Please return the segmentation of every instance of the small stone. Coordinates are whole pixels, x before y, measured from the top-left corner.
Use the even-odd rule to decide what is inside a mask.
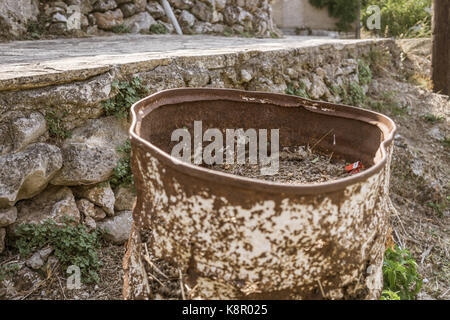
[[[65,2],[61,1],[55,1],[57,2],[53,2],[52,5],[52,6],[60,8],[64,10],[64,11],[67,10],[67,4]]]
[[[47,261],[48,258],[53,251],[54,251],[52,247],[49,246],[49,247],[44,248],[39,251],[40,257],[45,261]]]
[[[110,186],[111,185],[107,182],[103,183],[93,186],[88,186],[78,187],[73,189],[76,196],[81,198],[85,198],[89,200],[96,205],[102,207],[105,212],[110,216],[114,216],[114,210],[115,198],[114,193]]]
[[[439,141],[440,141],[444,139],[444,136],[438,127],[434,127],[429,131],[429,135],[433,138]]]
[[[123,211],[119,213],[114,217],[105,219],[105,220],[97,223],[97,227],[105,233],[104,237],[108,240],[116,244],[121,244],[125,243],[128,239],[131,231],[132,221],[132,211]]]
[[[224,9],[226,5],[227,1],[228,0],[215,0],[215,8],[220,11]]]
[[[96,222],[93,218],[88,216],[87,218],[86,216],[83,222],[83,223],[86,227],[88,231],[92,231],[96,229]]]
[[[107,11],[103,13],[97,12],[94,13],[94,15],[96,23],[100,29],[109,30],[110,30],[115,27],[123,24],[123,15],[121,9],[117,9],[113,11]]]
[[[193,6],[193,2],[189,0],[172,0],[171,3],[175,8],[182,9],[188,9]]]
[[[83,214],[86,218],[86,216],[90,216],[91,217],[95,215],[95,206],[93,203],[86,199],[81,199],[76,201],[77,207],[81,214]]]
[[[203,21],[208,22],[212,20],[213,12],[213,8],[205,3],[204,2],[196,1],[194,5],[191,10],[191,11],[194,15],[194,16]]]
[[[98,207],[95,207],[95,214],[92,218],[96,221],[100,221],[104,219],[107,215],[104,210]]]
[[[67,30],[67,26],[65,22],[59,22],[57,23],[52,23],[49,28],[49,32],[53,34],[64,34]]]
[[[241,81],[244,83],[246,83],[252,80],[253,78],[252,74],[248,71],[244,69],[242,69],[241,72]]]
[[[36,270],[40,269],[44,264],[45,263],[41,256],[40,255],[39,251],[37,251],[28,259],[26,261],[26,265],[30,268]]]
[[[131,3],[125,3],[120,6],[120,8],[123,14],[124,18],[130,17],[134,15],[134,14],[138,12],[137,8],[136,8],[135,4]]]
[[[117,6],[117,4],[115,0],[102,0],[100,1],[96,1],[94,5],[94,10],[97,11],[105,12],[109,10],[115,9]]]
[[[11,134],[13,138],[15,144],[14,149],[15,152],[22,151],[25,147],[34,142],[42,135],[46,132],[47,128],[47,124],[45,118],[41,113],[37,112],[33,112],[27,117],[23,117],[14,119],[11,124]]]
[[[4,227],[9,225],[15,222],[17,218],[17,208],[15,207],[9,207],[11,208],[4,209],[0,209],[0,227]]]
[[[62,166],[62,159],[61,152],[57,146],[41,143],[37,143],[27,147],[24,151],[16,153],[0,156],[0,208],[14,205],[16,201],[33,197],[44,189],[48,183]]]
[[[131,33],[148,32],[151,25],[155,24],[156,22],[152,16],[147,12],[142,12],[138,14],[124,20],[124,25],[129,29]]]
[[[133,0],[133,2],[135,5],[138,11],[138,12],[142,12],[146,10],[147,2],[147,0]]]
[[[59,23],[67,23],[67,19],[66,16],[58,12],[59,13],[55,13],[52,17],[52,22]]]
[[[179,17],[179,22],[182,27],[188,27],[188,28],[192,27],[195,23],[196,20],[194,15],[192,15],[189,11],[183,10]]]
[[[136,194],[131,187],[118,187],[116,191],[115,192],[115,201],[114,208],[118,211],[122,211],[127,210],[131,211],[133,208],[134,204],[136,200]]]
[[[157,2],[156,1],[152,1],[151,3],[150,1],[146,7],[147,12],[149,12],[153,18],[158,19],[159,19],[165,16],[165,11],[163,7]]]

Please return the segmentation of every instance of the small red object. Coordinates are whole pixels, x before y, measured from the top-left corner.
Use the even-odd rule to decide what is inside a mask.
[[[348,172],[352,175],[360,172],[362,168],[363,170],[364,168],[364,167],[361,161],[358,161],[354,163],[346,166],[345,169]]]

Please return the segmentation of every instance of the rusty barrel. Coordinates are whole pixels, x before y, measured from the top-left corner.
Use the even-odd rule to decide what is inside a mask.
[[[153,94],[132,106],[132,124],[130,130],[132,149],[132,166],[137,194],[137,199],[133,213],[133,228],[124,259],[125,275],[123,293],[125,299],[144,299],[150,297],[149,280],[145,271],[141,234],[149,234],[148,250],[156,257],[176,267],[185,275],[183,281],[190,290],[187,298],[206,299],[378,299],[382,289],[382,264],[388,230],[390,206],[389,191],[390,164],[396,127],[392,120],[381,114],[359,108],[309,100],[287,95],[224,89],[173,89]],[[367,169],[357,174],[333,181],[315,184],[283,184],[248,178],[215,171],[178,160],[170,155],[174,143],[171,139],[172,131],[202,120],[204,128],[234,128],[279,129],[280,146],[296,146],[309,144],[333,129],[334,135],[321,140],[317,148],[343,157],[349,162],[362,161]]]

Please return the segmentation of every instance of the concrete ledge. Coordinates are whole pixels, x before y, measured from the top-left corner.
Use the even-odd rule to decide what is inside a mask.
[[[75,39],[65,39],[42,41],[20,41],[0,44],[0,91],[27,89],[84,80],[107,72],[114,68],[119,68],[124,74],[149,71],[158,66],[170,64],[172,59],[182,57],[203,57],[208,56],[215,57],[255,51],[265,52],[269,51],[292,50],[304,51],[313,48],[340,50],[349,46],[363,46],[367,44],[386,40],[344,40],[316,37],[290,36],[279,39],[262,39],[206,36],[144,35],[128,35],[124,36],[102,37]]]

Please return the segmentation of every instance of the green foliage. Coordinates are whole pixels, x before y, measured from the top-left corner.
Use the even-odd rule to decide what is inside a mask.
[[[441,141],[441,143],[444,147],[449,148],[450,148],[450,136],[448,136],[444,137]]]
[[[51,137],[64,139],[69,137],[71,136],[71,132],[65,129],[62,122],[62,118],[66,116],[68,111],[64,111],[62,114],[57,111],[52,107],[51,106],[47,108],[47,110],[45,116],[49,130],[49,133]]]
[[[150,27],[149,32],[153,34],[164,34],[168,33],[168,31],[166,27],[163,24],[159,23],[155,23],[157,24],[152,24]]]
[[[432,0],[363,0],[362,2],[361,19],[363,23],[363,26],[367,28],[367,20],[374,12],[367,12],[367,8],[372,5],[376,5],[380,7],[381,11],[381,30],[373,30],[370,32],[378,32],[381,36],[394,37],[429,37],[431,34],[431,15],[430,11]]]
[[[42,32],[40,24],[36,22],[30,22],[27,26],[27,34],[33,39],[40,39],[42,35]]]
[[[294,85],[291,83],[289,83],[285,92],[286,94],[298,96],[303,98],[310,99],[310,97],[303,82],[303,81],[300,80],[299,83],[299,87],[294,89]]]
[[[448,209],[450,201],[450,196],[446,196],[448,197],[442,199],[442,201],[429,202],[427,203],[428,207],[432,208],[436,214],[439,218],[443,218],[444,216],[444,212]]]
[[[308,0],[312,5],[318,8],[322,8],[327,7],[330,16],[340,20],[335,24],[339,31],[348,31],[352,30],[352,24],[357,20],[360,0]]]
[[[382,291],[382,295],[380,299],[381,300],[401,300],[398,294],[397,293],[390,290],[384,290]]]
[[[83,282],[86,283],[99,282],[99,277],[97,272],[101,264],[97,254],[97,250],[100,246],[99,235],[96,231],[88,232],[85,226],[81,224],[75,225],[67,218],[62,225],[57,225],[53,220],[47,220],[40,224],[22,224],[17,227],[16,231],[18,238],[16,242],[17,247],[21,256],[25,257],[37,250],[49,245],[54,248],[54,253],[64,267],[75,265],[80,268]]]
[[[223,35],[227,37],[229,37],[233,36],[234,32],[232,28],[228,26],[227,25],[224,29]]]
[[[433,123],[442,122],[444,120],[444,116],[440,115],[436,115],[431,113],[428,113],[422,116],[422,117],[425,121],[435,124]]]
[[[362,85],[369,85],[372,80],[372,73],[369,64],[363,60],[358,60],[358,70],[359,84]]]
[[[355,82],[351,82],[349,85],[348,93],[348,97],[347,98],[349,103],[354,106],[361,106],[365,103],[366,99],[366,96],[362,88],[359,84]]]
[[[123,157],[119,161],[113,172],[113,176],[110,180],[110,183],[114,189],[119,186],[134,186],[134,182],[131,167],[130,157],[131,153],[131,144],[128,139],[123,145],[118,147],[117,150]]]
[[[414,300],[420,290],[422,285],[422,281],[417,271],[417,264],[411,256],[409,251],[405,249],[401,249],[397,245],[394,250],[389,247],[385,253],[385,255],[383,266],[384,290],[383,292],[384,300],[396,300],[396,295],[402,300]]]
[[[383,113],[387,113],[396,116],[401,116],[407,114],[407,108],[401,106],[396,98],[396,93],[393,91],[383,92],[378,98],[368,98],[366,104],[369,109],[379,112]]]
[[[113,27],[112,27],[111,31],[118,34],[128,33],[130,32],[129,28],[122,24],[118,25],[117,25]]]
[[[141,80],[137,77],[129,81],[117,82],[119,81],[114,81],[112,85],[113,89],[117,91],[117,93],[114,97],[107,100],[102,103],[102,105],[107,115],[114,115],[120,119],[129,117],[129,110],[132,105],[139,100],[144,97],[148,94],[148,90],[141,84]]]
[[[13,264],[9,264],[0,266],[0,281],[2,281],[8,278],[14,277],[17,272],[18,272],[20,268],[18,264],[16,263],[11,263]]]

